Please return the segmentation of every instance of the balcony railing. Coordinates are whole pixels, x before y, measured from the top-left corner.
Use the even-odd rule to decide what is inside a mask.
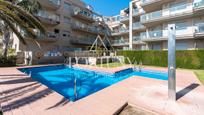
[[[133,15],[135,15],[139,14],[139,9],[133,9]]]
[[[129,28],[125,29],[121,29],[112,31],[112,35],[117,35],[127,33],[129,32]]]
[[[133,28],[134,30],[138,29],[142,29],[146,27],[139,22],[135,22],[137,23],[133,23]]]
[[[160,0],[142,0],[142,5],[147,4],[154,3],[155,2],[162,1]]]
[[[121,16],[120,19],[120,21],[125,21],[129,20],[129,16]]]
[[[204,0],[199,1],[201,2],[197,2],[193,3],[193,7],[196,8],[194,9],[204,7]]]
[[[159,38],[163,36],[163,31],[161,30],[158,30],[154,31],[150,31],[148,32],[149,36],[147,37],[152,38]]]
[[[199,33],[197,34],[204,32],[204,25],[200,25],[196,27],[197,29],[197,31],[196,31],[195,30],[195,26],[189,26],[184,29],[176,29],[175,33],[178,38],[183,38],[185,39],[189,38],[193,38],[195,33],[195,32]],[[159,29],[157,30],[149,31],[141,33],[140,36],[142,40],[155,39],[153,40],[160,39],[167,39],[168,37],[168,30],[166,29],[162,30],[164,29]]]
[[[141,41],[141,36],[139,35],[135,36],[133,36],[133,42]]]
[[[156,30],[154,31],[144,32],[140,33],[140,38],[141,40],[152,39],[159,38],[163,37],[163,30]]]
[[[38,36],[38,40],[56,40],[60,38],[60,34],[57,34],[53,32],[48,32],[45,34],[40,34],[39,32]]]
[[[43,10],[39,11],[36,15],[37,16],[40,18],[42,22],[49,24],[54,24],[55,25],[60,23],[60,17],[58,15],[45,11],[41,11]]]
[[[144,10],[140,11],[138,10],[140,9],[133,9],[133,16],[139,15],[144,13]]]
[[[117,40],[113,40],[112,43],[114,45],[127,45],[129,43],[123,39],[119,39]]]
[[[91,33],[100,34],[104,34],[105,30],[103,30],[95,26],[91,26],[82,24],[72,24],[72,29],[74,29],[87,32]]]
[[[204,23],[200,23],[202,24],[198,24],[196,29],[196,33],[204,33]]]
[[[92,42],[94,42],[96,38],[92,37],[72,37],[74,38],[69,41],[73,44],[81,44],[90,45],[94,43]]]
[[[181,5],[174,7],[169,8],[157,11],[142,15],[141,18],[141,22],[145,22],[154,20],[158,19],[167,18],[172,16],[181,15],[185,15],[185,14],[193,11],[193,7],[192,3],[187,3],[183,5]]]
[[[95,20],[94,15],[93,13],[89,11],[78,7],[74,7],[73,10],[72,15],[76,17],[84,19],[90,21],[94,21]]]

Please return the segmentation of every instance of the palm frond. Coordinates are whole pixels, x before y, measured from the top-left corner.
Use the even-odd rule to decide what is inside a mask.
[[[13,21],[11,22],[16,22],[16,23],[21,29],[25,31],[25,33],[26,33],[31,37],[35,39],[37,36],[36,36],[34,31],[32,30],[34,29],[29,29],[29,28],[26,24],[25,22],[24,24],[24,21],[20,19],[17,15],[13,13],[5,7],[1,7],[0,5],[0,10],[5,13],[1,14],[5,17],[9,18],[9,19]]]
[[[6,17],[5,16],[4,14],[0,12],[0,19],[4,20],[4,21],[9,27],[16,35],[22,43],[26,45],[26,43],[23,36],[21,34],[16,28],[14,24],[13,24],[11,20]]]
[[[12,9],[17,13],[26,19],[26,21],[30,22],[31,23],[38,29],[43,33],[45,33],[45,29],[43,25],[42,25],[38,19],[37,19],[31,14],[19,6],[17,5],[13,5],[12,3],[2,0],[0,0],[0,5],[8,7],[10,9]]]

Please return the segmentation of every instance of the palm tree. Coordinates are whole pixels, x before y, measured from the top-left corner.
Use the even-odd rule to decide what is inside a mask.
[[[40,7],[39,3],[34,0],[0,0],[0,32],[2,35],[3,49],[2,54],[5,58],[7,57],[8,47],[10,39],[11,32],[15,33],[15,34],[21,42],[25,45],[26,45],[25,36],[29,36],[30,38],[35,39],[37,38],[37,35],[35,30],[39,30],[40,32],[45,33],[45,30],[43,26],[37,18],[35,18],[33,14],[37,13],[37,12]]]

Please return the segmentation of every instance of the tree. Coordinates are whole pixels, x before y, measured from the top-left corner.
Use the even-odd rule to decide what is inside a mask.
[[[39,3],[37,1],[33,0],[0,0],[0,32],[2,35],[3,49],[2,54],[5,58],[7,57],[8,47],[10,39],[11,32],[15,33],[19,40],[25,45],[27,45],[26,41],[25,40],[25,36],[29,36],[30,38],[35,39],[37,38],[37,35],[36,30],[38,30],[43,33],[45,33],[45,31],[44,27],[37,18],[35,18],[34,14],[37,13],[37,12],[40,7]]]

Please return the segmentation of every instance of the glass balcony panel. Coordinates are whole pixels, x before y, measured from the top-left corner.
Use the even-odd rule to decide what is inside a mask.
[[[133,36],[133,41],[140,41],[141,39],[140,35],[136,35],[138,36]]]
[[[139,9],[133,9],[133,15],[135,15],[139,14]]]
[[[163,35],[163,34],[162,30],[158,30],[154,31],[149,31],[149,38],[156,38],[164,36]]]
[[[120,19],[121,21],[126,20],[130,19],[129,18],[129,16],[121,16]]]
[[[135,22],[134,24],[133,22],[133,29],[143,28],[145,26],[143,25],[139,22]]]
[[[165,9],[157,11],[142,15],[140,18],[142,22],[148,21],[156,19],[159,19],[163,17],[171,17],[169,16],[177,14],[181,13],[181,14],[188,11],[192,11],[192,3],[186,3],[181,5],[180,5]]]
[[[147,36],[146,32],[142,32],[141,34],[140,32],[140,39],[146,39],[147,37]]]
[[[199,23],[201,24],[197,24],[197,27],[196,32],[199,33],[203,33],[204,31],[204,23]]]
[[[196,3],[194,0],[193,7],[196,8],[204,7],[204,0],[200,0],[197,2]]]

